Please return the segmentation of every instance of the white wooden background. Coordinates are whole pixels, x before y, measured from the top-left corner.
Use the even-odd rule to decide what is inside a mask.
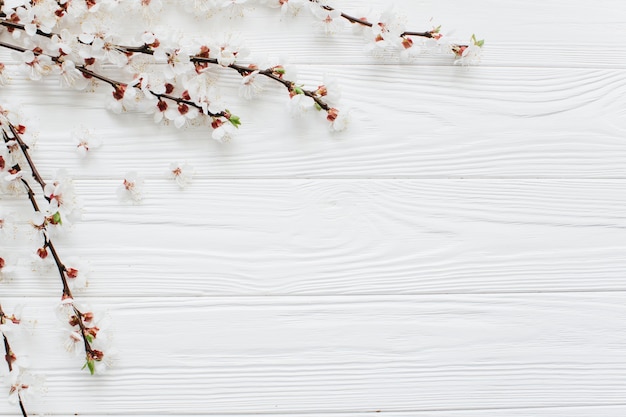
[[[31,355],[34,369],[48,375],[44,410],[55,415],[160,415],[362,417],[371,415],[453,417],[626,416],[626,4],[621,0],[574,1],[556,0],[394,0],[417,30],[431,17],[464,38],[474,33],[487,41],[481,66],[468,69],[452,66],[449,58],[426,58],[410,64],[377,61],[362,53],[360,40],[349,33],[330,40],[312,33],[307,18],[279,24],[277,13],[259,11],[227,24],[241,31],[253,51],[286,54],[310,85],[318,85],[324,72],[338,76],[343,89],[343,107],[353,108],[351,131],[336,137],[315,119],[283,120],[286,97],[281,89],[270,89],[254,103],[233,103],[245,124],[238,139],[223,146],[198,133],[154,126],[145,115],[114,116],[105,110],[104,95],[63,91],[53,78],[37,85],[20,78],[0,92],[3,100],[20,101],[41,130],[34,157],[46,177],[63,165],[75,176],[75,185],[84,205],[84,218],[58,246],[62,256],[78,256],[91,262],[90,286],[76,297],[107,310],[118,355],[114,368],[105,376],[91,377],[61,348],[53,309],[61,290],[56,276],[30,273],[2,285],[1,300],[6,309],[26,300],[27,314],[38,319]],[[114,192],[123,174],[134,168],[147,178],[143,204],[120,204]],[[75,157],[68,132],[82,123],[105,140],[86,164]],[[173,160],[187,160],[198,174],[190,187],[182,192],[162,174]],[[19,409],[0,401],[0,415],[18,415]],[[1,201],[13,209],[30,210],[27,201]],[[344,0],[341,9],[360,11],[360,0]],[[16,252],[31,247],[5,241],[2,249]],[[389,3],[378,0],[371,7],[381,9]]]

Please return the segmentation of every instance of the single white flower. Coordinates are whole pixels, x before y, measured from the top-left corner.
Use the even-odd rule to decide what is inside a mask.
[[[484,40],[478,40],[474,33],[470,40],[469,45],[451,45],[451,49],[454,54],[456,58],[453,64],[470,65],[476,64],[480,61],[480,57],[484,43]]]
[[[332,132],[340,132],[346,130],[350,121],[350,116],[349,112],[341,111],[341,112],[334,108],[332,108],[327,111],[327,119],[330,123],[329,127]]]
[[[8,84],[9,83],[9,79],[7,71],[5,65],[2,63],[0,63],[0,86],[4,86]]]
[[[51,53],[56,56],[59,55],[72,55],[77,52],[80,48],[80,44],[77,37],[66,28],[64,28],[57,34],[52,35],[50,42],[49,49]]]
[[[186,0],[181,2],[186,11],[194,13],[208,13],[212,11],[216,8],[216,0]]]
[[[117,189],[117,194],[120,200],[124,201],[129,200],[135,202],[139,202],[142,198],[142,192],[144,180],[136,171],[129,171],[124,177],[123,182]]]
[[[10,170],[3,174],[2,183],[0,187],[7,192],[13,194],[19,194],[25,192],[25,187],[22,181],[23,177],[23,172],[21,171],[14,172],[14,170]]]
[[[199,110],[196,108],[188,105],[184,103],[179,103],[178,106],[170,106],[164,113],[165,117],[169,120],[173,121],[175,126],[180,129],[187,126],[189,121],[194,119],[200,115]]]
[[[244,46],[242,38],[239,36],[231,35],[227,35],[219,42],[211,48],[211,55],[217,59],[219,65],[226,67],[233,64],[238,60],[244,58],[249,55],[249,50]]]
[[[335,9],[333,10],[327,10],[322,7],[316,3],[312,3],[312,8],[313,14],[317,19],[316,23],[316,27],[327,35],[331,35],[337,33],[342,29],[343,25],[342,17],[340,11]]]
[[[89,267],[87,263],[75,258],[68,258],[65,264],[66,267],[65,272],[66,279],[72,291],[81,290],[87,287],[88,283]]]
[[[194,65],[190,62],[188,53],[180,49],[172,49],[168,51],[163,51],[167,65],[164,69],[163,72],[165,76],[168,80],[172,80],[177,76],[194,71]],[[154,58],[158,61],[158,57]]]
[[[120,84],[115,87],[112,93],[112,99],[109,100],[107,107],[114,113],[119,114],[126,111],[133,109],[137,106],[138,100],[136,89],[132,85],[126,84]]]
[[[227,120],[225,121],[221,119],[214,119],[211,125],[213,129],[212,136],[213,139],[221,143],[229,141],[236,133],[236,127],[231,123]]]
[[[71,138],[74,145],[77,153],[81,158],[85,158],[89,153],[98,148],[102,145],[102,141],[97,137],[91,131],[84,127],[79,127],[74,129],[71,133]]]
[[[239,88],[239,95],[249,100],[250,99],[257,95],[263,90],[265,81],[265,77],[260,74],[259,70],[255,70],[242,78]]]
[[[16,366],[10,373],[9,378],[9,393],[8,402],[14,405],[18,403],[20,399],[26,402],[34,398],[35,398],[43,392],[43,385],[44,379],[40,376],[32,374]]]
[[[49,55],[37,55],[30,49],[19,54],[22,63],[21,67],[27,74],[30,79],[34,81],[41,80],[44,76],[53,72],[55,65],[54,65]]]
[[[14,277],[17,270],[15,266],[15,261],[11,258],[4,254],[2,255],[5,257],[0,257],[0,282],[10,280]]]
[[[69,87],[77,90],[81,90],[85,89],[89,82],[83,75],[76,67],[74,62],[70,60],[64,60],[60,67],[61,81],[61,85],[65,87]]]
[[[288,109],[291,116],[295,117],[299,117],[314,107],[314,102],[312,98],[304,95],[305,94],[294,94],[290,99],[288,103]]]
[[[220,5],[221,9],[229,12],[233,16],[243,16],[243,12],[246,6],[247,0],[220,0]]]
[[[461,65],[474,65],[480,62],[482,47],[474,44],[470,44],[469,46],[461,46],[458,50],[454,50],[456,58],[455,59],[454,64]]]
[[[324,83],[317,88],[316,92],[326,103],[332,106],[336,105],[339,101],[341,96],[341,90],[337,79],[326,74],[325,73],[324,78]]]
[[[194,170],[192,166],[186,163],[175,162],[170,164],[168,174],[169,177],[174,179],[180,188],[184,188],[191,183],[192,178],[194,174]]]

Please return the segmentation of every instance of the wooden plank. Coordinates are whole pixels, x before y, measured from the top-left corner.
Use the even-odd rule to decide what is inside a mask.
[[[561,417],[565,415],[572,417],[587,417],[594,416],[600,413],[604,417],[623,417],[626,407],[621,405],[603,406],[580,407],[576,406],[566,407],[530,407],[519,409],[508,408],[492,409],[429,411],[390,412],[383,410],[377,410],[369,412],[343,413],[306,413],[302,414],[288,413],[292,417],[368,417],[382,415],[389,417],[501,417]],[[193,416],[228,417],[257,417],[261,415],[265,417],[284,417],[284,413],[256,414],[216,414],[205,411],[200,413],[194,413]],[[158,417],[168,414],[149,413],[151,414],[136,413],[132,415],[148,417],[149,416]],[[83,412],[82,417],[107,417],[110,415],[97,415]]]
[[[626,293],[584,294],[464,295],[373,297],[231,297],[223,299],[191,298],[99,298],[98,305],[109,310],[118,355],[115,367],[106,375],[94,378],[80,371],[80,359],[69,359],[61,349],[53,313],[55,300],[32,298],[25,312],[37,318],[36,341],[31,350],[33,366],[47,374],[48,388],[47,409],[53,413],[71,414],[97,411],[119,414],[231,414],[262,413],[266,414],[393,412],[542,407],[564,407],[561,415],[568,415],[568,407],[621,405],[626,391],[623,347],[626,328]],[[9,308],[17,299],[2,300]],[[9,412],[6,404],[0,404],[3,413]]]
[[[43,173],[49,175],[62,166],[81,178],[114,178],[131,169],[137,169],[147,176],[161,178],[172,160],[186,160],[195,167],[199,176],[218,178],[275,177],[374,178],[503,178],[519,177],[580,178],[626,178],[626,120],[623,109],[626,104],[626,75],[625,71],[499,68],[474,68],[469,73],[460,68],[420,69],[418,74],[410,67],[390,67],[385,69],[386,78],[381,78],[381,68],[374,66],[348,67],[309,66],[301,73],[311,86],[321,83],[320,73],[332,73],[340,80],[344,91],[343,109],[352,110],[353,122],[345,134],[331,135],[321,114],[310,114],[300,119],[293,119],[283,114],[288,99],[282,89],[271,89],[253,103],[234,99],[231,108],[245,121],[239,136],[226,145],[210,140],[210,129],[179,131],[173,127],[155,126],[150,116],[135,113],[116,116],[104,109],[109,91],[94,95],[64,91],[52,79],[38,86],[20,79],[5,91],[24,103],[24,111],[39,122],[39,133],[34,155]],[[81,125],[90,129],[105,142],[86,162],[77,158],[69,131]],[[223,91],[226,96],[237,96],[228,84]]]
[[[625,68],[626,47],[619,36],[626,30],[626,8],[621,0],[600,0],[593,3],[556,1],[547,2],[538,0],[498,2],[479,0],[468,2],[456,0],[397,0],[392,3],[404,17],[409,29],[424,31],[441,24],[445,33],[451,33],[453,40],[466,42],[473,33],[487,41],[481,65],[486,66],[544,67]],[[353,34],[347,24],[345,31],[330,38],[317,32],[308,13],[303,13],[295,19],[280,21],[280,12],[259,7],[246,14],[245,19],[193,17],[175,10],[167,15],[163,23],[192,38],[218,36],[225,32],[241,34],[249,48],[257,57],[284,56],[295,64],[378,64],[399,63],[395,55],[386,55],[383,60],[374,58],[363,51],[364,43],[360,37]],[[389,3],[381,0],[368,3],[368,8],[359,0],[343,0],[335,6],[360,17],[370,9],[381,11],[388,8]],[[452,56],[431,56],[425,55],[416,60],[417,65],[447,66],[452,64]],[[116,30],[133,38],[144,29],[135,18],[132,24],[120,24]],[[7,63],[15,62],[8,51],[0,49],[0,61]],[[207,21],[212,24],[207,30]]]
[[[77,191],[84,203],[84,219],[56,242],[60,252],[67,258],[75,257],[91,263],[90,284],[86,296],[241,295],[409,294],[584,291],[625,291],[626,186],[622,180],[317,180],[197,180],[186,190],[180,191],[172,180],[147,180],[142,205],[120,204],[114,192],[120,180],[75,180]],[[50,296],[58,292],[59,284],[53,268],[43,276],[33,273],[30,261],[20,260],[20,274],[6,287],[9,294]],[[15,257],[34,253],[36,242],[19,240],[4,247]],[[25,200],[11,200],[12,211],[31,211]]]

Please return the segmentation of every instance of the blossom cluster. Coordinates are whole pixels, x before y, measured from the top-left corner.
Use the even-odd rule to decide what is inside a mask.
[[[178,7],[178,2],[157,0],[36,0],[8,0],[0,4],[0,26],[5,32],[0,38],[0,46],[13,50],[22,70],[31,80],[39,80],[48,75],[56,75],[63,86],[81,90],[94,87],[98,82],[108,84],[111,89],[108,106],[114,112],[137,111],[151,114],[156,123],[172,124],[178,128],[190,126],[206,126],[212,129],[212,138],[221,142],[231,139],[242,121],[228,109],[218,87],[221,74],[227,69],[236,71],[240,76],[239,95],[249,99],[260,93],[269,80],[282,85],[288,94],[290,113],[299,114],[310,109],[322,110],[333,131],[345,130],[348,113],[338,110],[335,98],[339,96],[336,87],[326,83],[315,88],[307,89],[297,81],[296,74],[288,71],[284,62],[248,62],[250,52],[238,36],[226,35],[219,39],[190,39],[149,30],[128,39],[112,31],[116,15],[120,10],[153,14],[165,13],[167,6]],[[468,44],[453,43],[441,33],[441,26],[420,32],[406,30],[403,16],[392,8],[380,13],[369,13],[361,17],[353,17],[319,0],[205,0],[180,1],[183,8],[199,13],[227,13],[233,15],[243,14],[245,9],[259,5],[279,8],[283,14],[296,15],[303,9],[310,10],[316,27],[326,34],[336,34],[349,24],[367,41],[365,49],[379,57],[390,51],[397,53],[403,61],[434,50],[451,52],[455,57],[455,63],[470,64],[478,62],[484,42],[473,36]],[[109,65],[120,69],[116,78],[103,74]],[[0,84],[6,82],[6,71],[0,63]]]
[[[0,384],[6,386],[8,393],[8,401],[12,404],[19,404],[24,416],[26,415],[25,408],[25,402],[34,397],[36,397],[43,391],[43,381],[41,377],[30,372],[30,364],[27,356],[21,353],[28,343],[26,339],[24,327],[21,316],[22,306],[17,306],[14,310],[12,314],[5,313],[0,304],[0,343],[2,347],[0,351],[4,351],[5,366],[0,365]]]
[[[56,266],[62,285],[60,301],[57,313],[63,327],[64,345],[68,350],[81,354],[84,358],[84,366],[91,374],[103,371],[110,362],[110,355],[105,353],[108,339],[102,332],[101,315],[94,314],[93,309],[76,304],[72,291],[86,287],[88,269],[82,261],[74,259],[64,263],[53,241],[54,237],[78,216],[77,200],[70,176],[61,169],[50,182],[44,181],[36,166],[30,153],[29,139],[30,131],[21,112],[3,104],[0,108],[0,131],[3,139],[0,143],[0,192],[26,197],[32,207],[32,215],[24,224],[30,231],[31,241],[36,243],[30,258],[41,265],[49,264]],[[14,330],[20,322],[18,315],[5,315],[0,308],[0,330],[4,343],[8,372],[5,376],[9,387],[9,400],[18,403],[25,416],[24,399],[28,394],[36,391],[31,383],[32,377],[26,370],[24,356],[16,356],[11,346],[19,343],[19,339],[13,340]],[[0,253],[0,278],[6,276],[10,267],[4,255]],[[0,217],[0,230],[4,229],[5,218]]]
[[[107,106],[113,113],[136,112],[150,115],[154,122],[180,128],[205,127],[214,141],[225,142],[234,136],[242,122],[226,102],[219,87],[234,78],[222,77],[229,72],[237,76],[239,97],[251,100],[273,84],[283,90],[290,115],[299,116],[314,109],[325,120],[332,131],[343,131],[349,124],[349,111],[339,110],[340,90],[337,81],[327,75],[311,88],[299,81],[297,71],[281,59],[255,60],[241,37],[230,34],[200,39],[171,34],[170,30],[142,30],[130,35],[116,32],[120,14],[156,17],[173,9],[184,9],[197,15],[240,16],[257,6],[279,9],[282,17],[295,17],[305,10],[319,33],[335,36],[349,28],[365,40],[365,51],[380,59],[395,55],[404,62],[426,53],[446,53],[452,56],[455,64],[467,65],[479,62],[484,42],[472,35],[468,43],[457,42],[444,35],[440,26],[421,31],[408,30],[404,16],[392,8],[353,16],[336,8],[330,0],[0,0],[0,48],[11,50],[22,74],[33,81],[55,76],[63,87],[80,91],[93,91],[100,87],[107,89]],[[34,243],[30,257],[39,265],[56,266],[62,286],[57,314],[62,326],[65,349],[82,357],[84,366],[91,374],[102,372],[109,365],[112,356],[106,335],[104,316],[74,300],[74,292],[87,286],[87,268],[81,260],[62,259],[52,240],[81,215],[70,176],[63,169],[47,182],[38,171],[29,151],[34,139],[24,115],[7,104],[0,108],[0,193],[27,198],[33,210],[25,224]],[[25,354],[15,355],[14,347],[25,347],[18,336],[21,321],[17,312],[9,316],[0,308],[0,331],[7,365],[0,374],[8,388],[10,401],[17,403],[25,417],[24,398],[35,392],[37,378],[29,373]],[[125,175],[116,192],[121,200],[141,201],[144,178],[132,170]],[[84,128],[72,134],[77,153],[83,158],[102,143]],[[182,188],[190,184],[194,169],[185,162],[174,162],[169,167],[166,174]],[[16,262],[0,252],[0,280],[14,274]],[[0,62],[0,87],[10,82],[10,71]],[[0,234],[6,230],[5,217],[0,212]]]
[[[22,1],[5,1],[0,13],[0,27],[6,32],[0,36],[0,47],[11,49],[23,72],[34,81],[56,74],[63,86],[78,90],[93,89],[99,82],[111,87],[108,106],[113,112],[137,111],[151,114],[156,123],[172,124],[178,128],[190,126],[206,126],[212,129],[211,137],[221,143],[232,137],[241,123],[240,118],[231,112],[223,100],[217,84],[223,71],[234,71],[241,76],[239,91],[241,96],[250,99],[263,90],[266,82],[271,81],[283,86],[289,97],[290,108],[296,113],[310,109],[323,110],[332,130],[342,130],[346,127],[345,115],[336,108],[330,97],[339,95],[334,91],[328,94],[329,86],[323,85],[313,89],[307,89],[295,79],[289,79],[286,65],[280,61],[263,63],[241,62],[250,55],[242,40],[236,36],[225,36],[219,39],[187,39],[149,31],[139,33],[132,39],[124,39],[109,29],[120,1],[77,0],[62,2],[54,0]],[[112,67],[117,68],[115,77],[104,74]],[[143,7],[153,7],[154,2],[142,2]],[[0,74],[7,72],[0,67]]]

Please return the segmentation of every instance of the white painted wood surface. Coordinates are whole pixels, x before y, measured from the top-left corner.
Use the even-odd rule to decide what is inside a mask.
[[[2,284],[0,298],[6,308],[25,301],[27,314],[37,319],[31,353],[34,368],[46,374],[48,391],[43,409],[54,415],[170,415],[340,417],[390,416],[489,417],[622,416],[626,414],[626,46],[626,4],[621,1],[402,1],[394,2],[418,28],[432,16],[461,35],[476,33],[487,40],[482,66],[468,69],[451,66],[449,60],[428,57],[411,65],[377,61],[362,54],[358,40],[349,34],[330,40],[312,34],[305,20],[278,25],[276,14],[260,12],[227,24],[243,31],[250,48],[261,52],[284,51],[314,86],[325,72],[337,75],[343,87],[343,106],[352,108],[355,120],[349,132],[333,137],[317,119],[283,120],[285,97],[280,89],[270,89],[255,103],[234,102],[245,124],[237,140],[222,146],[201,135],[152,125],[147,116],[107,114],[101,95],[63,91],[53,79],[37,85],[18,78],[1,92],[3,100],[20,101],[42,131],[33,156],[47,177],[63,165],[76,177],[75,184],[84,205],[84,219],[56,244],[63,256],[77,256],[91,261],[90,286],[77,297],[108,311],[118,356],[109,374],[91,378],[61,348],[53,308],[60,292],[55,274],[42,275],[20,264],[23,276]],[[68,131],[80,123],[93,129],[106,143],[85,163],[74,156]],[[124,172],[135,168],[146,177],[145,200],[139,205],[119,204],[114,191]],[[173,160],[188,160],[198,174],[190,187],[182,192],[162,174]],[[13,254],[31,250],[28,240],[2,240],[2,249]],[[3,199],[3,210],[30,210],[26,201]],[[0,401],[0,415],[18,415],[18,409]],[[344,10],[359,10],[360,1],[340,1]],[[376,0],[371,7],[382,8],[388,3]]]

